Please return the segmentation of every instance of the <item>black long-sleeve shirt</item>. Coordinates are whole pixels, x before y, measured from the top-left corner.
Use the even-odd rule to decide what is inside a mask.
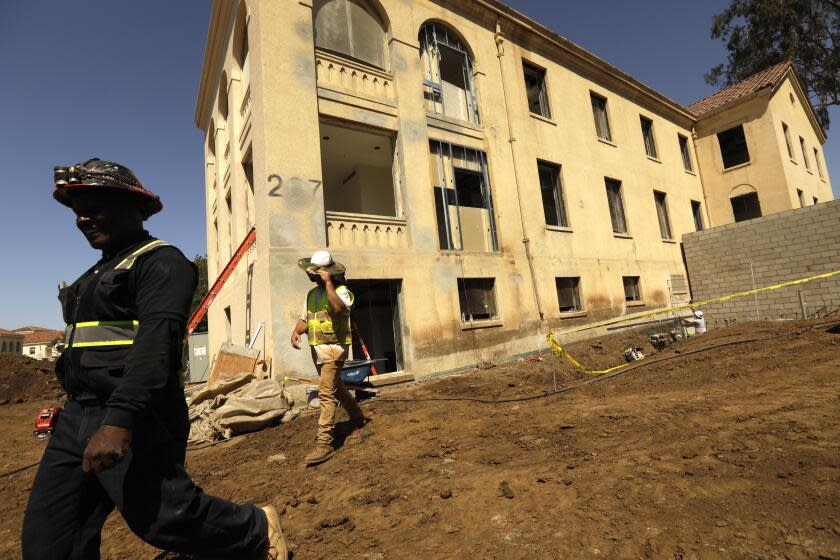
[[[140,257],[128,273],[127,280],[112,296],[139,321],[139,329],[122,363],[117,364],[120,375],[105,378],[91,374],[84,364],[93,361],[77,354],[88,354],[97,359],[101,359],[97,351],[78,352],[83,349],[70,349],[71,355],[69,367],[73,374],[64,382],[68,393],[92,393],[106,400],[107,411],[103,424],[132,428],[137,418],[163,401],[161,397],[165,391],[181,391],[178,374],[181,364],[184,334],[192,297],[197,283],[197,273],[194,265],[176,248],[166,245]],[[114,265],[139,246],[151,239],[147,234],[143,239],[112,257],[105,257],[79,279],[79,294],[89,289],[90,282],[99,283],[98,271]]]

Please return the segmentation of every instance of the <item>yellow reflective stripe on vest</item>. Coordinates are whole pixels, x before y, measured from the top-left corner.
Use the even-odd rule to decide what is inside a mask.
[[[71,341],[67,347],[74,348],[118,346],[132,345],[139,328],[139,320],[123,320],[121,321],[93,321],[81,322],[67,326],[67,339]]]
[[[315,298],[318,289],[310,291],[307,297],[307,323],[309,344],[313,346],[324,344],[339,344],[348,345],[352,344],[352,338],[349,313],[341,317],[335,318],[331,317],[328,311],[329,303],[325,290],[321,291],[319,298]],[[340,286],[338,290],[346,291],[350,295],[351,307],[354,300],[353,294],[344,286]]]
[[[155,240],[137,249],[115,266],[115,270],[127,270],[131,268],[138,257],[146,253],[161,247],[168,246],[167,242],[160,240]]]

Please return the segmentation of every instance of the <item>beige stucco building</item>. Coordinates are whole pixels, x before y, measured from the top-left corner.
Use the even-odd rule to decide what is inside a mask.
[[[33,359],[54,361],[60,356],[64,348],[64,332],[35,326],[26,326],[15,330],[14,333],[24,336],[21,351],[22,354]]]
[[[747,182],[763,192],[764,167],[787,164],[764,151],[785,149],[777,140],[753,147],[761,133],[781,126],[759,123],[781,118],[819,152],[825,183],[789,175],[821,200],[830,198],[830,187],[821,152],[822,130],[808,128],[808,100],[776,109],[775,100],[797,86],[790,72],[775,93],[719,106],[706,120],[558,35],[494,0],[218,0],[214,1],[194,122],[205,132],[207,228],[209,275],[216,278],[252,226],[258,238],[210,308],[210,352],[215,353],[223,341],[248,342],[260,322],[266,323],[255,345],[273,360],[273,371],[307,373],[312,369],[308,353],[291,350],[288,339],[311,284],[296,265],[298,259],[326,246],[345,265],[356,300],[353,316],[373,355],[389,359],[379,370],[424,376],[542,349],[546,332],[658,307],[688,296],[679,242],[682,234],[731,220],[722,201],[734,173],[756,173]],[[715,167],[714,141],[719,127],[738,121],[738,114],[746,120],[751,164],[726,172]],[[760,97],[770,109],[740,109]],[[770,193],[764,211],[783,207],[770,204]]]

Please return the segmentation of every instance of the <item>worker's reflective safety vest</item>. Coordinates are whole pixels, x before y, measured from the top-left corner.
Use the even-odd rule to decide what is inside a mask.
[[[139,320],[123,320],[85,321],[67,325],[65,336],[68,348],[107,349],[116,347],[132,345],[139,329]],[[113,270],[130,270],[140,256],[162,247],[169,246],[167,242],[156,239],[142,246],[126,257],[115,266]]]
[[[314,288],[307,296],[307,310],[308,340],[310,345],[333,344],[352,345],[352,338],[349,312],[338,318],[333,319],[329,313],[329,302],[325,288]],[[335,289],[337,293],[345,293],[349,294],[352,308],[354,297],[346,286],[342,285]]]

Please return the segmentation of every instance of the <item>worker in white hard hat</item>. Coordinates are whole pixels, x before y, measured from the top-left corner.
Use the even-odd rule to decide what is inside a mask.
[[[695,330],[695,334],[702,334],[706,332],[706,323],[704,315],[702,311],[691,308],[693,314],[693,318],[687,319],[683,319],[683,323],[688,326],[694,326]]]
[[[307,295],[302,313],[291,334],[291,345],[297,349],[301,348],[300,339],[303,334],[307,335],[313,361],[320,377],[319,398],[321,409],[315,449],[303,460],[308,467],[325,462],[335,454],[333,430],[335,426],[336,409],[339,402],[348,413],[352,425],[357,428],[363,427],[367,421],[355,399],[351,396],[341,380],[340,373],[348,356],[352,340],[350,314],[355,298],[346,285],[344,274],[346,269],[341,263],[335,262],[328,251],[317,251],[309,258],[300,259],[298,264],[316,285]]]

